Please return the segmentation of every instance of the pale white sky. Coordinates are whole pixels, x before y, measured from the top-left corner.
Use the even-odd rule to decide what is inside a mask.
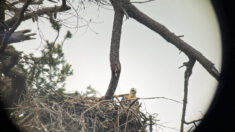
[[[128,93],[131,87],[137,88],[137,97],[165,97],[181,101],[183,98],[184,68],[178,69],[184,61],[188,61],[184,53],[179,54],[179,50],[174,46],[166,41],[160,36],[134,20],[133,19],[124,20],[121,40],[120,57],[122,68],[120,79],[116,94],[124,93]],[[66,41],[64,48],[66,58],[74,70],[74,75],[68,78],[67,85],[67,91],[84,91],[89,84],[98,91],[102,95],[104,95],[108,87],[111,75],[109,59],[109,53],[113,19],[113,11],[100,8],[99,9],[94,5],[86,8],[85,12],[80,12],[83,17],[88,20],[92,20],[88,28],[79,28],[71,40]],[[209,0],[157,0],[150,3],[135,5],[142,11],[157,21],[164,25],[177,35],[185,35],[182,39],[201,52],[215,64],[219,70],[221,66],[221,40],[217,20]],[[215,79],[197,62],[195,65],[189,84],[189,92],[186,119],[188,121],[194,120],[200,118],[205,114],[208,107],[215,92],[217,83]],[[177,103],[165,100],[143,100],[142,108],[150,113],[158,113],[159,124],[177,129],[172,129],[161,127],[160,132],[173,132],[178,131],[181,117],[182,105]],[[17,49],[36,53],[41,46],[39,37],[35,40],[16,44]],[[54,40],[55,35],[53,30],[49,28],[49,24],[41,19],[39,25],[46,39]],[[39,35],[36,24],[29,20],[19,28],[21,29],[30,28]],[[68,30],[64,28],[63,31]]]

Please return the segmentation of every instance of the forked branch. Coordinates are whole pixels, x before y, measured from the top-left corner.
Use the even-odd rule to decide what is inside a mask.
[[[121,68],[120,62],[119,59],[119,53],[120,41],[121,31],[124,12],[128,17],[130,17],[143,24],[152,30],[159,34],[167,41],[175,46],[181,51],[185,53],[190,59],[190,64],[193,59],[193,65],[197,60],[217,81],[219,78],[219,73],[217,69],[215,68],[214,64],[201,53],[195,49],[187,43],[180,39],[181,36],[178,36],[173,33],[163,25],[159,23],[137,9],[130,1],[126,0],[121,0],[117,1],[113,0],[109,0],[112,4],[115,11],[114,21],[113,28],[111,45],[110,58],[111,65],[112,75],[108,90],[107,91],[105,97],[105,99],[111,99],[113,96],[117,86],[120,74]]]

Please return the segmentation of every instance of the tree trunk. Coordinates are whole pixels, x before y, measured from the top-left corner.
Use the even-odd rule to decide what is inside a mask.
[[[120,45],[121,31],[122,27],[123,19],[124,14],[121,8],[119,7],[114,6],[115,13],[114,16],[113,28],[112,35],[111,44],[110,55],[111,73],[111,80],[107,91],[106,92],[105,97],[104,99],[108,100],[113,98],[113,96],[117,87],[121,70],[121,65],[119,59],[119,51]]]

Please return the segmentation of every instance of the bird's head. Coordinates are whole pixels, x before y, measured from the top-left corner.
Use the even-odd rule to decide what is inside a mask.
[[[137,91],[136,90],[135,88],[131,88],[130,93],[130,94],[135,95]]]

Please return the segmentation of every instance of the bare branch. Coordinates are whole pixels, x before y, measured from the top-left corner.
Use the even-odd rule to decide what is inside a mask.
[[[140,4],[151,2],[156,0],[146,0],[144,1],[131,1],[131,3],[135,3]]]
[[[3,39],[1,43],[0,52],[0,53],[3,52],[6,47],[7,43],[8,40],[11,35],[18,27],[22,21],[23,17],[24,17],[24,13],[27,8],[31,2],[33,0],[27,0],[23,6],[19,14],[19,17],[11,29],[6,33],[5,34]]]
[[[21,42],[27,40],[36,39],[31,37],[37,34],[35,33],[30,33],[28,32],[32,32],[31,31],[30,29],[25,29],[27,30],[22,30],[12,33],[7,42],[7,44]],[[0,34],[0,41],[1,43],[4,37],[4,34]],[[29,33],[30,34],[26,34],[28,33]]]
[[[185,124],[193,124],[191,123],[195,124],[197,122],[203,121],[202,120],[202,119],[199,119],[195,120],[187,122],[185,120]]]
[[[183,132],[184,130],[184,126],[186,114],[187,101],[188,93],[188,82],[190,77],[192,73],[192,70],[196,60],[192,58],[189,58],[189,61],[186,63],[183,64],[186,66],[185,74],[184,79],[185,77],[184,84],[184,94],[183,103],[182,114],[181,121],[180,132]]]
[[[120,0],[121,4],[127,13],[129,17],[133,17],[132,18],[146,26],[160,35],[167,41],[175,46],[180,50],[185,53],[188,57],[193,58],[195,58],[211,75],[217,80],[219,80],[219,73],[217,69],[215,68],[214,64],[201,53],[195,49],[187,43],[183,41],[181,38],[170,31],[165,26],[154,20],[139,10],[132,4],[129,1],[125,0]]]
[[[144,99],[142,100],[149,99],[163,99],[171,101],[182,104],[182,102],[169,98],[165,97],[150,97],[146,98],[138,98],[140,99]]]
[[[48,7],[40,9],[36,11],[30,13],[26,13],[23,18],[22,21],[29,19],[30,19],[34,16],[36,15],[39,16],[50,13],[61,12],[63,12],[71,9],[70,7],[66,5],[65,7],[63,4],[60,6]],[[13,25],[17,18],[15,17],[12,18],[5,21],[5,23],[10,27]]]

